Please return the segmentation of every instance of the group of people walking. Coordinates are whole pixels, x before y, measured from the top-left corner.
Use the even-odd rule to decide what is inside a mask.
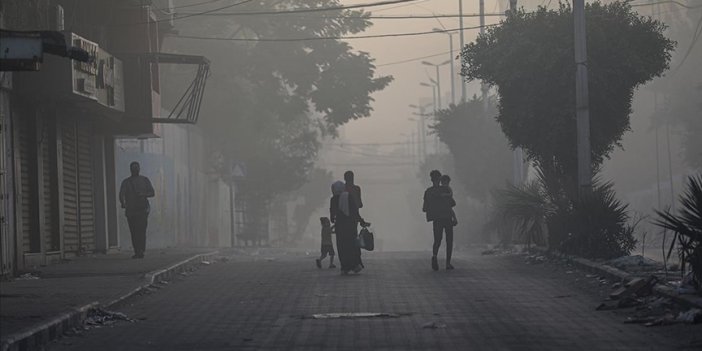
[[[336,268],[334,261],[335,254],[331,236],[335,231],[341,274],[345,275],[350,272],[359,273],[364,267],[361,258],[361,249],[357,243],[358,231],[358,225],[365,226],[369,225],[361,216],[359,210],[364,206],[361,197],[361,189],[354,181],[354,174],[351,170],[344,173],[344,182],[336,181],[331,186],[332,196],[330,200],[330,217],[321,217],[321,256],[315,260],[318,268],[322,269],[322,262],[328,255],[330,259],[329,268]],[[430,177],[432,184],[424,193],[422,210],[426,215],[426,221],[432,222],[434,239],[432,250],[431,266],[434,271],[439,269],[437,256],[445,233],[446,237],[446,256],[445,269],[450,270],[455,269],[451,262],[453,247],[453,227],[457,225],[457,219],[453,209],[456,205],[450,185],[450,176],[441,174],[438,170],[431,170]]]

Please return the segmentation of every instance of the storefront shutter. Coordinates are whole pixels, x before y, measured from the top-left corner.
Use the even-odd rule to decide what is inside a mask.
[[[80,245],[78,223],[78,176],[76,154],[76,140],[75,121],[68,119],[62,119],[61,124],[62,137],[63,189],[64,241],[64,251],[68,253],[78,253]]]
[[[20,200],[21,202],[20,208],[21,212],[21,230],[23,249],[24,253],[39,251],[32,247],[32,233],[36,228],[37,224],[33,215],[33,200],[32,173],[34,169],[31,164],[37,160],[32,155],[32,143],[34,139],[30,135],[35,131],[30,128],[27,121],[19,120],[18,127],[18,141],[17,145],[19,153],[20,178],[21,196]]]
[[[79,216],[79,229],[81,245],[84,251],[95,251],[95,206],[94,195],[93,136],[92,125],[84,122],[77,123],[77,144],[78,180]]]

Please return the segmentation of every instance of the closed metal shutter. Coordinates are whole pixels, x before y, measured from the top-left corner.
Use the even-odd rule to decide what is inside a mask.
[[[37,160],[33,157],[32,143],[35,141],[31,134],[34,132],[26,121],[20,119],[18,127],[18,141],[17,146],[19,150],[20,182],[21,191],[20,206],[22,223],[21,224],[22,246],[23,253],[34,252],[39,252],[38,245],[33,245],[32,234],[36,229],[38,223],[34,219],[34,207],[32,202],[34,198],[33,194],[35,190],[32,186],[32,173],[35,167],[31,164]]]
[[[77,154],[78,171],[79,225],[79,229],[81,246],[84,251],[95,251],[95,207],[94,194],[93,137],[92,125],[83,122],[77,123]]]
[[[12,150],[10,146],[10,132],[9,128],[10,114],[10,105],[9,94],[2,90],[0,85],[0,264],[0,276],[6,276],[12,274],[14,270],[14,233],[9,230],[12,217],[10,202],[12,199],[11,193],[9,192],[12,176],[11,158],[8,150]]]
[[[76,154],[76,141],[75,122],[64,118],[61,122],[62,146],[63,197],[64,235],[64,251],[68,253],[78,253],[80,244],[78,225],[78,177]]]
[[[54,210],[55,198],[55,184],[57,180],[53,175],[55,174],[55,155],[51,155],[54,149],[55,139],[52,134],[54,130],[52,122],[42,120],[42,126],[40,130],[40,147],[42,158],[42,186],[41,190],[43,193],[43,215],[44,225],[42,234],[45,240],[45,251],[56,251],[60,250],[58,231],[56,227],[57,223],[56,214]]]

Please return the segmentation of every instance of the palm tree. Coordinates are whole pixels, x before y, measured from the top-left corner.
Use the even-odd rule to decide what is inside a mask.
[[[655,210],[659,218],[654,221],[654,224],[666,229],[672,230],[675,234],[673,244],[676,240],[681,244],[680,253],[683,271],[686,264],[690,266],[694,279],[698,285],[702,282],[702,173],[688,177],[685,192],[681,195],[679,199],[681,207],[675,215],[668,209],[664,211]]]

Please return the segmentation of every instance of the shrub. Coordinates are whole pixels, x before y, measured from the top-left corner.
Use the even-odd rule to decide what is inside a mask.
[[[656,211],[659,218],[654,221],[654,224],[673,231],[680,245],[680,250],[681,262],[684,262],[683,270],[687,264],[692,272],[695,281],[698,286],[702,283],[702,175],[697,174],[688,178],[685,192],[681,195],[679,200],[681,207],[676,214],[672,213],[670,209],[663,211]],[[677,240],[674,238],[673,243]]]
[[[561,250],[564,252],[590,258],[611,258],[629,255],[636,245],[636,240],[634,236],[635,225],[629,225],[630,218],[627,205],[618,200],[611,181],[594,185],[592,193],[581,197],[575,201],[569,211],[560,211],[556,213],[565,216],[565,221],[561,220],[559,225],[564,228],[568,228],[566,236],[561,238]]]

